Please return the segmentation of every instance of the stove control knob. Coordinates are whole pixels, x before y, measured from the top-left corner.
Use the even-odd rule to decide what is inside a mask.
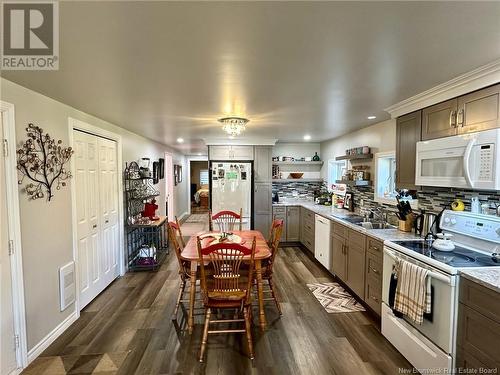
[[[454,225],[457,223],[456,219],[454,218],[451,219],[451,224]]]
[[[448,224],[450,223],[450,218],[449,217],[445,217],[444,220],[445,223]]]

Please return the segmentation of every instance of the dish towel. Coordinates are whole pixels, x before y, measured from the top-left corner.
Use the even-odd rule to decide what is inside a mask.
[[[422,324],[424,315],[431,312],[431,285],[429,271],[423,268],[399,258],[396,262],[397,285],[395,298],[394,309],[400,312],[417,324]]]

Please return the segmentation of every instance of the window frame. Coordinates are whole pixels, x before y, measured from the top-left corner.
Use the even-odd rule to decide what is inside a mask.
[[[343,167],[347,170],[348,166],[347,164],[347,160],[343,160],[329,159],[327,163],[327,185],[328,191],[339,194],[345,194],[345,190],[343,191],[335,191],[330,187],[334,184],[338,185],[336,182],[337,179],[333,180],[333,177],[331,171],[331,167],[336,166],[338,172],[339,169],[341,171]],[[339,181],[341,178],[341,176],[338,176]]]
[[[200,186],[207,185],[209,184],[209,170],[207,169],[201,169],[199,173],[199,176]],[[206,172],[206,183],[203,183],[202,177],[202,173],[205,172]]]
[[[374,185],[374,202],[381,203],[391,205],[397,205],[397,200],[394,198],[388,198],[379,195],[379,175],[380,161],[383,159],[396,159],[396,151],[388,151],[386,152],[379,152],[374,155],[375,161]],[[393,172],[394,184],[394,192],[396,189],[395,168]]]

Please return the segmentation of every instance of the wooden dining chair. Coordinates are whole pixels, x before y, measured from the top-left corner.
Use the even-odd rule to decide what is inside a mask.
[[[282,315],[281,307],[276,297],[273,280],[273,266],[275,262],[279,247],[281,236],[284,226],[283,220],[279,219],[275,219],[272,223],[270,231],[270,236],[268,241],[268,245],[271,251],[271,257],[262,261],[262,279],[268,281],[269,290],[265,291],[271,293],[272,298],[264,298],[264,300],[273,300],[275,304],[280,315]]]
[[[181,302],[187,302],[187,300],[183,300],[182,298],[185,291],[187,281],[190,281],[190,262],[186,261],[181,258],[181,254],[182,250],[185,246],[184,240],[182,236],[182,231],[176,216],[176,221],[171,223],[171,221],[167,223],[169,240],[171,245],[174,249],[178,262],[179,267],[178,271],[180,278],[181,282],[177,299],[174,311],[172,315],[172,320],[176,320],[178,310]]]
[[[253,281],[254,260],[256,245],[256,241],[254,237],[251,248],[239,244],[229,243],[219,243],[203,248],[199,237],[197,238],[202,296],[203,303],[206,311],[199,361],[203,363],[206,346],[209,334],[228,333],[246,333],[250,359],[254,359],[250,314],[252,285]],[[228,310],[237,310],[237,315],[229,319],[219,319],[211,320],[212,309]],[[236,323],[244,321],[244,329],[237,329],[233,328],[221,330],[209,329],[211,325],[223,323]],[[245,256],[251,256],[245,263],[249,265],[246,278],[240,267]],[[238,318],[243,311],[243,319]],[[204,264],[208,257],[209,261]]]
[[[239,214],[232,211],[221,211],[213,215],[212,215],[210,210],[209,212],[209,231],[218,230],[224,232],[228,232],[236,230],[242,231],[242,210],[241,208]]]

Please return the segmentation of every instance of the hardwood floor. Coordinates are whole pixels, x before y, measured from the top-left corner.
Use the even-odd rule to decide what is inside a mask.
[[[284,316],[280,318],[272,301],[266,304],[268,328],[263,334],[258,328],[257,311],[255,306],[253,334],[255,357],[253,363],[246,356],[245,335],[217,335],[209,337],[205,364],[197,362],[202,332],[203,310],[199,310],[194,333],[189,335],[186,329],[187,311],[180,309],[177,322],[170,321],[179,285],[176,256],[171,253],[158,272],[129,273],[117,280],[81,312],[81,317],[25,370],[24,374],[218,374],[397,374],[400,368],[412,367],[380,333],[378,326],[369,313],[363,312],[328,314],[307,288],[306,283],[329,282],[334,279],[301,249],[296,247],[280,248],[274,277]]]

